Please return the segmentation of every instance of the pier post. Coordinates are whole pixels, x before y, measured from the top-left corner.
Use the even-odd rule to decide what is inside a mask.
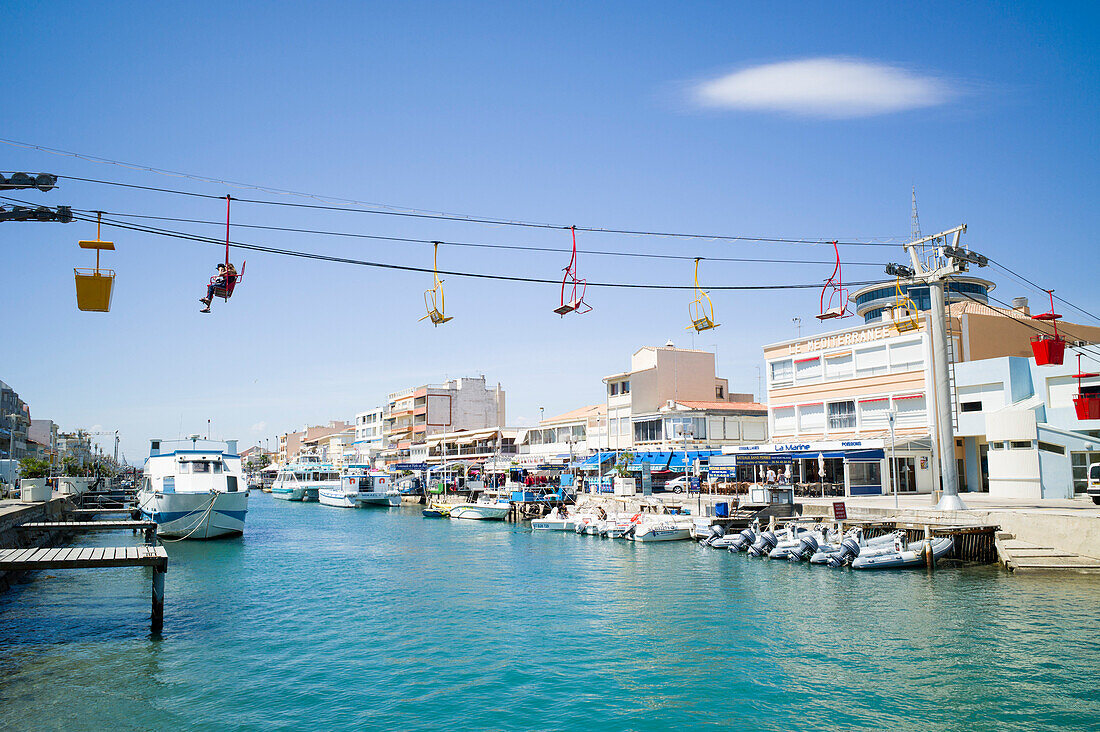
[[[167,570],[167,566],[158,566],[154,568],[152,587],[151,629],[153,633],[161,633],[163,626],[163,617],[165,586],[165,575]]]

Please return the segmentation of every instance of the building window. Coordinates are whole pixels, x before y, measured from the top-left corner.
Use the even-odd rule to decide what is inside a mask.
[[[613,382],[609,384],[609,396],[616,396],[618,393],[618,382]]]
[[[816,404],[802,405],[798,407],[799,416],[798,421],[800,432],[823,433],[825,425],[824,414],[824,404]]]
[[[816,357],[812,358],[804,359],[795,362],[795,375],[797,383],[810,383],[815,382],[821,378],[821,365],[820,358]]]
[[[965,413],[979,412],[982,411],[982,402],[963,402],[960,406],[961,411]]]
[[[1009,449],[1032,449],[1032,441],[1011,441],[1009,444]]]
[[[888,415],[890,403],[888,397],[879,399],[863,400],[859,401],[859,418],[860,429],[864,431],[875,431],[888,429]]]
[[[657,419],[634,422],[634,440],[637,442],[653,442],[661,440],[662,426],[662,420]]]
[[[837,354],[826,356],[825,361],[825,379],[831,379],[843,378],[852,376],[854,369],[854,362],[852,352]]]
[[[720,399],[724,399],[724,391],[723,387],[719,385],[720,386],[716,386],[716,398],[722,400]]]
[[[990,442],[989,445],[989,449],[994,450],[999,450],[1003,449],[1004,443],[1000,442]]]
[[[630,393],[630,381],[622,381],[620,387],[620,394],[626,394]]]
[[[1038,449],[1041,450],[1061,455],[1065,455],[1065,447],[1063,446],[1041,441],[1038,441]]]
[[[879,346],[855,351],[855,367],[856,375],[860,377],[884,374],[888,372],[886,346]]]
[[[770,363],[770,381],[773,383],[788,383],[792,381],[794,376],[792,360],[786,359]]]
[[[923,427],[927,425],[926,399],[923,395],[895,397],[893,402],[897,413],[896,424],[897,428],[916,427]]]
[[[830,431],[854,430],[856,426],[856,414],[854,401],[828,403],[828,425]]]
[[[881,486],[882,482],[881,477],[881,466],[879,462],[852,462],[848,463],[848,472],[850,485],[853,487],[862,486]]]
[[[893,371],[909,371],[921,369],[923,363],[923,349],[921,340],[915,340],[902,343],[894,343],[889,346],[889,361]]]
[[[1084,493],[1087,488],[1087,477],[1090,463],[1100,463],[1100,452],[1071,452],[1071,462],[1074,493]]]
[[[772,409],[773,423],[773,432],[776,434],[793,434],[795,430],[795,407],[784,407]]]

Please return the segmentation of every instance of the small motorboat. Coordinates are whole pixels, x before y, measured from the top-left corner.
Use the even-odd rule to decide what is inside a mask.
[[[575,516],[564,515],[557,506],[547,516],[537,519],[531,520],[531,529],[537,531],[573,531],[575,527]]]
[[[802,526],[789,525],[779,533],[775,535],[775,542],[769,549],[761,551],[757,556],[766,556],[773,559],[786,559],[790,550],[798,547],[802,535],[810,530]]]
[[[881,550],[892,550],[895,540],[895,532],[864,540],[862,528],[854,527],[847,532],[837,544],[831,542],[819,547],[819,551],[810,558],[811,564],[827,564],[836,567],[846,564],[862,553],[874,553]]]
[[[624,537],[637,542],[655,542],[685,540],[691,538],[691,524],[683,522],[678,522],[668,517],[654,517],[641,520],[624,533]]]
[[[453,519],[498,520],[503,520],[507,517],[511,504],[507,502],[477,502],[475,503],[462,503],[451,505],[449,509],[449,517]]]
[[[900,540],[896,543],[893,551],[887,551],[870,555],[863,553],[851,561],[852,569],[863,570],[906,568],[926,565],[926,553],[930,551],[934,562],[951,551],[953,547],[953,539],[949,537],[935,537],[931,539],[912,542],[905,548]]]
[[[432,503],[422,510],[422,515],[427,518],[449,518],[450,514],[450,506],[443,504],[436,504]]]

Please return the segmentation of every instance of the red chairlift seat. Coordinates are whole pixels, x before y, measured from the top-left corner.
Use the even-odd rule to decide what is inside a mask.
[[[582,315],[594,309],[584,300],[587,284],[586,279],[579,279],[576,272],[577,258],[576,240],[575,233],[576,229],[574,225],[570,228],[572,235],[572,252],[570,264],[565,269],[561,289],[560,305],[552,311],[560,316],[574,312]],[[571,288],[570,301],[565,299],[566,288]]]
[[[231,297],[237,284],[242,280],[247,261],[243,261],[240,271],[230,274],[224,275],[225,282],[223,286],[216,283],[220,276],[211,277],[210,281],[210,285],[214,288],[213,292],[214,296],[223,298],[226,302]]]
[[[1051,308],[1049,312],[1037,314],[1030,317],[1034,320],[1049,322],[1053,325],[1053,334],[1042,333],[1032,338],[1031,343],[1035,360],[1037,365],[1061,365],[1064,361],[1064,353],[1067,341],[1058,334],[1057,321],[1063,317],[1054,312],[1053,290],[1047,290],[1050,297]]]
[[[1077,354],[1079,372],[1071,377],[1078,379],[1078,394],[1074,396],[1074,404],[1076,415],[1079,420],[1095,420],[1100,419],[1100,393],[1083,393],[1081,380],[1087,378],[1094,378],[1100,376],[1100,373],[1085,372],[1081,371],[1081,354]]]
[[[843,287],[842,280],[841,263],[837,241],[832,241],[836,258],[836,262],[833,273],[823,286],[819,304],[819,313],[816,317],[822,321],[838,318],[848,317],[853,314],[847,310],[848,290]],[[826,305],[825,294],[829,293],[828,305]]]

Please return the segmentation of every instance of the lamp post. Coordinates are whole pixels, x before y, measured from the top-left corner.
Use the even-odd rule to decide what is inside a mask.
[[[895,432],[895,426],[897,411],[891,408],[887,413],[890,440],[889,459],[888,466],[890,482],[891,487],[894,493],[895,501],[895,509],[899,511],[899,501],[897,480],[895,476],[896,470],[896,466],[894,456]]]
[[[691,486],[689,474],[688,438],[694,434],[694,426],[691,424],[681,424],[678,428],[678,432],[681,436],[683,441],[684,457],[684,465],[685,489],[690,497],[690,488]],[[697,512],[701,515],[701,489],[697,498]]]
[[[577,441],[576,437],[571,433],[566,437],[566,442],[569,448],[569,462],[571,479],[574,495],[576,494],[576,472],[574,464],[574,446]],[[564,491],[561,499],[564,501]]]

